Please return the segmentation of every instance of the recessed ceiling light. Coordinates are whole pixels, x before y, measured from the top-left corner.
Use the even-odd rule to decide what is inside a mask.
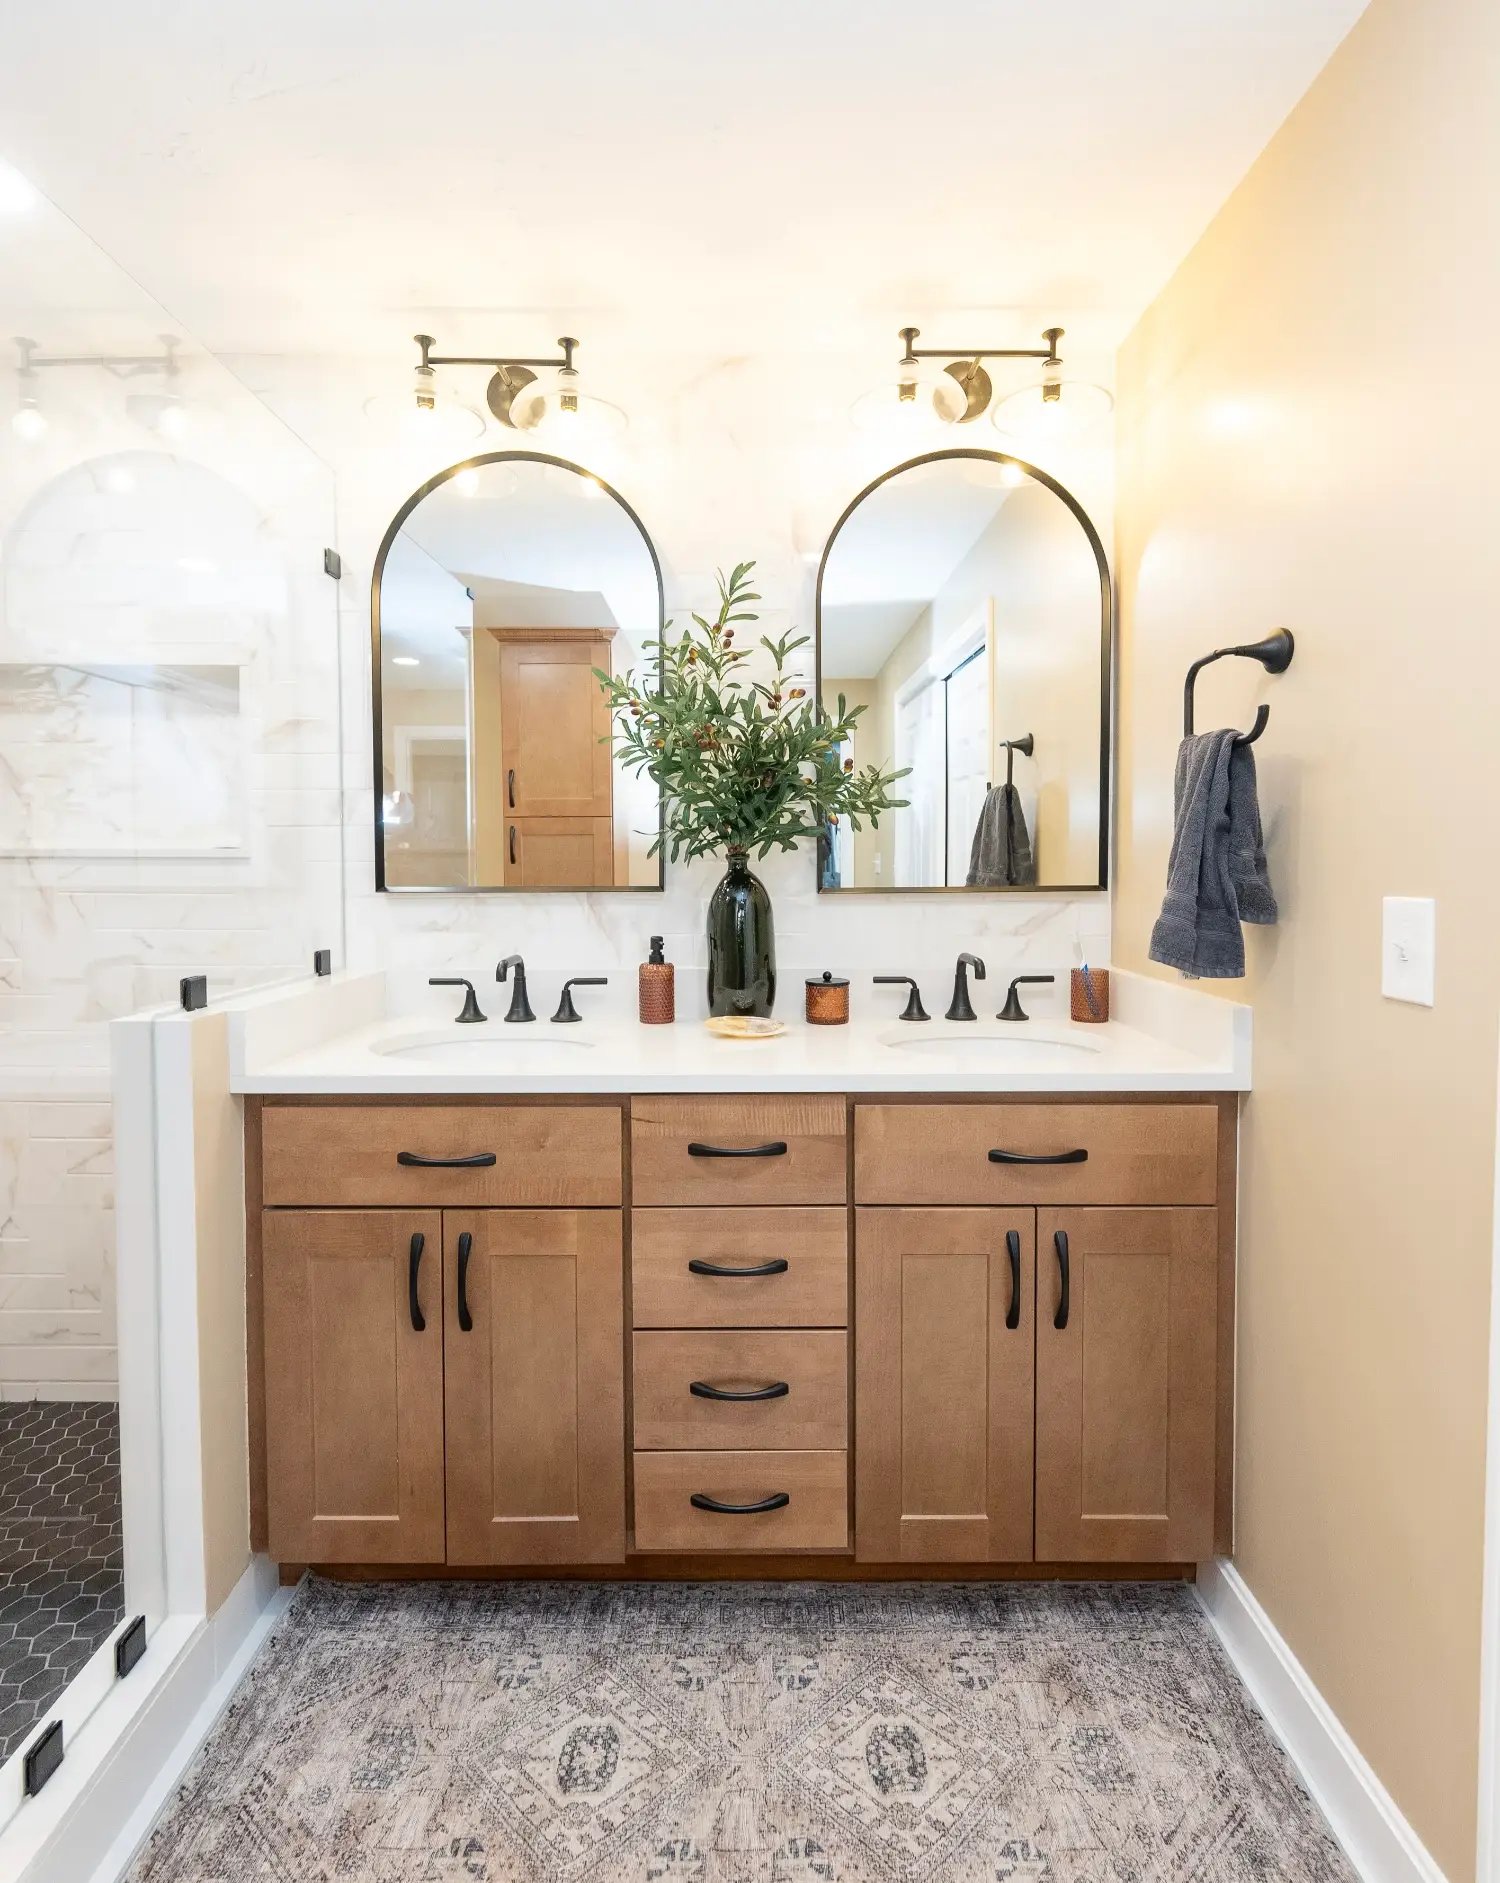
[[[392,657],[392,665],[413,667],[420,664],[418,657],[397,655]]]
[[[457,473],[453,479],[454,486],[457,492],[466,497],[471,497],[477,493],[480,481],[478,469],[471,467]]]
[[[104,487],[112,493],[127,494],[135,490],[135,477],[126,467],[116,465],[104,471],[103,479]]]

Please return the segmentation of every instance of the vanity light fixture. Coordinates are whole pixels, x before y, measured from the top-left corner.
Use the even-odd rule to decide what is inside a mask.
[[[38,400],[37,383],[41,370],[62,367],[98,366],[121,380],[160,375],[162,391],[128,393],[124,401],[127,415],[165,439],[176,442],[187,430],[187,408],[178,383],[182,368],[176,353],[182,342],[174,335],[159,336],[162,352],[150,355],[38,356],[34,339],[15,337],[20,359],[17,371],[19,386],[18,408],[12,419],[13,430],[24,439],[35,440],[45,431],[47,422]]]
[[[1060,365],[1056,347],[1062,328],[1044,330],[1045,347],[1038,349],[997,348],[963,349],[916,347],[920,329],[906,326],[899,331],[904,347],[890,382],[860,397],[851,417],[862,429],[885,429],[894,425],[905,429],[968,423],[980,416],[990,404],[993,383],[981,361],[996,358],[1038,359],[1050,366]]]
[[[563,335],[557,342],[562,357],[450,356],[434,354],[435,338],[419,333],[413,337],[420,350],[416,390],[418,409],[432,410],[441,397],[436,387],[437,366],[487,366],[494,369],[486,391],[486,404],[497,420],[514,430],[543,434],[558,445],[623,429],[627,421],[624,411],[585,390],[573,356],[579,340]]]
[[[1103,387],[1063,378],[1058,344],[1065,330],[1055,326],[1043,330],[1044,348],[917,348],[920,329],[908,327],[899,330],[904,346],[892,384],[862,396],[853,409],[854,421],[867,429],[903,424],[910,428],[968,424],[990,411],[996,429],[1028,438],[1059,438],[1077,435],[1110,410],[1113,399]],[[1025,359],[1041,361],[1041,377],[1035,382],[995,401],[993,380],[982,362],[994,359]]]

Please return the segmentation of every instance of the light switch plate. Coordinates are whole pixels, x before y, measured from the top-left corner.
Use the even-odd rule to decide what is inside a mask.
[[[1382,994],[1388,998],[1431,1007],[1434,1003],[1435,969],[1435,901],[1429,898],[1387,897],[1383,899],[1382,946]]]

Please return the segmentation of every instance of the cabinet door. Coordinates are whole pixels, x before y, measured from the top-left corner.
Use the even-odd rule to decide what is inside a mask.
[[[506,810],[521,818],[599,818],[609,823],[612,804],[612,764],[608,702],[592,671],[610,668],[610,640],[581,638],[574,632],[525,640],[505,634],[500,651],[500,700],[502,756],[506,773]]]
[[[1185,1563],[1207,1558],[1213,1552],[1216,1353],[1216,1211],[1187,1207],[1152,1209],[1055,1209],[1038,1211],[1036,1555],[1039,1561],[1125,1561]]]
[[[612,826],[608,818],[515,817],[506,820],[505,882],[512,887],[543,888],[581,888],[610,885],[614,882]]]
[[[1035,1255],[1033,1211],[1022,1209],[862,1208],[856,1211],[856,1556],[863,1561],[967,1562],[1032,1560]]]
[[[445,1386],[447,1438],[448,1562],[461,1565],[620,1562],[624,1555],[623,1292],[621,1218],[619,1211],[446,1211],[443,1230],[447,1299]]]
[[[436,1212],[267,1211],[263,1217],[268,1547],[275,1560],[302,1563],[410,1563],[444,1561],[443,1288],[440,1215]]]

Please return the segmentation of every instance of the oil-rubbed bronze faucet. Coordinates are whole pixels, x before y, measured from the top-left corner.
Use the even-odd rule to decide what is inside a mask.
[[[530,1005],[527,994],[525,965],[522,957],[517,954],[505,958],[497,965],[495,981],[502,983],[506,981],[511,968],[515,969],[512,999],[505,1020],[510,1023],[535,1021],[536,1017]]]
[[[982,959],[973,954],[965,952],[958,956],[953,997],[945,1018],[950,1021],[975,1021],[977,1017],[970,998],[967,971],[971,967],[977,980],[986,979],[986,968]]]

